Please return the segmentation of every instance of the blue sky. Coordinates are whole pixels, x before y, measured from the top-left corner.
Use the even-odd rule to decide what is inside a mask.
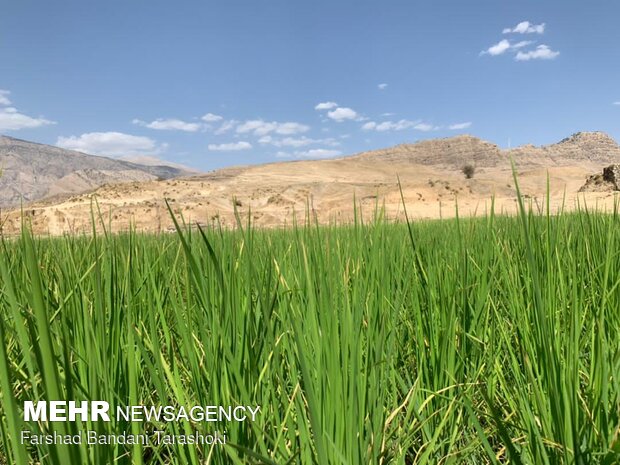
[[[469,133],[502,145],[550,144],[576,131],[603,130],[620,141],[620,1],[432,1],[325,1],[259,0],[195,1],[122,0],[46,2],[23,0],[3,3],[0,19],[0,134],[111,156],[149,155],[207,170],[230,165],[337,156],[418,140]]]

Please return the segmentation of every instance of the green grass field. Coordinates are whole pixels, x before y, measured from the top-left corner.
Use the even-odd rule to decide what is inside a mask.
[[[0,463],[101,464],[157,463],[268,464],[620,464],[620,214],[582,212],[552,216],[529,213],[516,218],[499,217],[393,224],[379,219],[346,227],[305,225],[285,230],[190,231],[181,227],[183,234],[152,236],[135,233],[86,237],[4,239],[0,253],[0,377],[1,423]],[[88,422],[24,423],[22,414],[24,400],[107,400],[114,405],[261,405],[257,421],[225,424]],[[33,446],[20,444],[20,430],[68,434],[89,430],[110,434],[164,430],[174,434],[225,430],[228,444],[214,446],[158,445]]]

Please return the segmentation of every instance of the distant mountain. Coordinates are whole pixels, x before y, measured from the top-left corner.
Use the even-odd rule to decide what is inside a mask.
[[[512,149],[503,150],[496,145],[469,135],[423,141],[412,144],[402,144],[394,147],[360,154],[355,157],[363,160],[388,161],[408,161],[418,164],[432,166],[442,166],[448,169],[459,169],[465,164],[471,164],[479,168],[490,168],[510,164],[511,157],[517,166],[565,166],[577,163],[620,163],[620,147],[613,138],[602,132],[579,132],[555,144],[538,147],[531,145],[526,145]]]
[[[153,166],[162,166],[162,160],[156,157],[149,156],[145,155],[131,155],[129,156],[124,156],[116,158],[118,160],[125,161],[136,164],[140,165]],[[201,172],[185,165],[177,163],[166,161],[164,166],[169,167],[176,168],[189,173],[199,174]]]
[[[181,168],[171,166],[135,163],[98,156],[88,155],[83,153],[26,141],[5,136],[0,136],[0,207],[18,206],[23,202],[28,202],[56,195],[72,194],[91,190],[105,184],[133,181],[146,181],[160,179],[168,179],[194,173]]]

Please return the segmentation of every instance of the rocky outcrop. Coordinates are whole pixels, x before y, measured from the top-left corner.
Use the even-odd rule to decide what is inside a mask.
[[[604,168],[602,174],[596,174],[588,177],[585,184],[579,190],[579,192],[603,192],[620,191],[620,164],[615,164]]]
[[[470,164],[476,167],[493,167],[505,161],[498,146],[469,135],[422,141],[412,144],[402,144],[388,149],[373,151],[358,155],[357,157],[364,160],[381,161],[408,161],[412,163],[431,166],[444,166],[449,169],[460,170],[466,165]]]
[[[620,165],[611,165],[603,169],[603,177],[607,182],[611,182],[614,186],[616,190],[620,190]]]
[[[360,154],[355,157],[362,160],[379,161],[406,161],[417,164],[444,167],[449,170],[461,170],[464,166],[469,164],[478,168],[489,168],[501,166],[510,167],[512,160],[519,168],[582,165],[600,165],[620,163],[620,147],[613,138],[602,132],[579,132],[557,143],[545,146],[536,146],[529,144],[510,149],[501,149],[496,145],[472,136],[465,135],[449,138],[428,140],[410,144],[403,144],[390,148]]]
[[[606,163],[620,163],[620,147],[613,138],[602,132],[579,132],[555,144],[548,146],[549,151],[553,152],[554,157],[567,161],[585,161],[603,164]]]

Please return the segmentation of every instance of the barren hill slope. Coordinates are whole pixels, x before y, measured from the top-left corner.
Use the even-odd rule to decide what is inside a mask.
[[[351,221],[355,204],[367,219],[376,208],[383,208],[389,218],[402,218],[403,209],[397,179],[400,179],[408,212],[412,218],[433,218],[454,216],[457,202],[460,215],[465,216],[487,212],[493,195],[496,211],[515,212],[516,196],[510,159],[514,159],[522,192],[534,205],[543,206],[549,174],[551,190],[551,208],[559,208],[565,201],[565,207],[572,208],[577,201],[609,205],[615,197],[611,193],[577,194],[587,176],[600,170],[608,164],[620,162],[620,147],[609,137],[601,133],[579,133],[556,144],[543,147],[525,146],[510,150],[502,150],[495,145],[470,136],[427,141],[335,159],[298,161],[229,168],[189,178],[160,181],[136,182],[101,187],[90,194],[76,195],[60,203],[42,202],[31,205],[27,211],[36,232],[55,234],[89,231],[92,203],[95,198],[108,226],[115,231],[127,229],[130,224],[143,231],[166,231],[172,224],[163,199],[169,199],[172,208],[188,221],[206,224],[214,222],[233,227],[235,205],[244,221],[249,217],[257,226],[282,226],[304,218],[307,208],[320,222]],[[19,213],[13,212],[3,218],[5,232],[16,232],[20,226]],[[466,163],[475,166],[474,178],[466,179],[461,170]]]
[[[104,184],[131,181],[145,181],[171,178],[190,173],[182,169],[168,166],[150,166],[102,157],[89,155],[56,147],[34,143],[0,135],[0,168],[2,172],[0,179],[0,208],[40,199],[50,195],[76,193],[91,190]]]
[[[613,138],[603,132],[579,132],[555,144],[541,147],[536,147],[529,145],[509,150],[505,152],[508,157],[512,156],[518,164],[524,166],[536,164],[543,166],[561,165],[565,166],[579,164],[590,164],[602,165],[620,162],[620,147]]]
[[[432,166],[441,166],[453,169],[459,169],[465,164],[473,164],[478,167],[494,167],[506,160],[498,146],[469,135],[464,135],[450,138],[423,141],[413,144],[402,144],[395,147],[360,154],[355,157],[360,159],[378,162],[407,162]]]
[[[478,168],[496,167],[509,165],[512,157],[517,167],[548,166],[565,166],[588,163],[612,163],[620,161],[620,146],[607,134],[600,132],[579,132],[555,144],[539,147],[527,145],[503,151],[496,145],[469,135],[457,136],[452,138],[429,140],[411,144],[402,144],[396,147],[359,154],[357,158],[368,160],[409,162],[418,164],[444,167],[448,169],[460,169],[466,164],[471,164]]]

